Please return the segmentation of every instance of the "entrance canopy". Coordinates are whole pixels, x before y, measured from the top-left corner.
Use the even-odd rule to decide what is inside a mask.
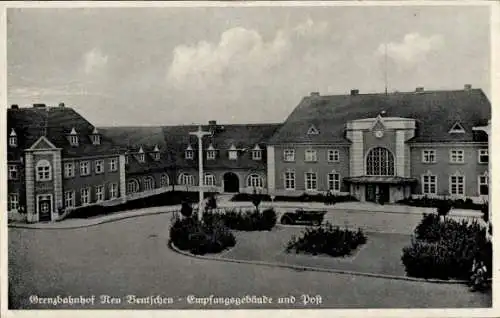
[[[356,184],[378,183],[391,184],[408,184],[417,182],[417,179],[413,178],[402,177],[396,176],[356,176],[358,177],[353,177],[345,178],[344,180],[351,183]]]

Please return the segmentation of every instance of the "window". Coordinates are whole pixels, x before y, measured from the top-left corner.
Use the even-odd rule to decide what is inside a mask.
[[[153,154],[153,158],[155,161],[159,161],[160,159],[160,153],[158,152],[154,152]]]
[[[74,163],[72,162],[67,162],[65,163],[64,164],[64,177],[66,178],[70,178],[75,176],[75,170]]]
[[[328,174],[328,190],[330,190],[334,192],[339,192],[340,190],[340,174],[339,174],[334,171]]]
[[[478,162],[481,163],[487,163],[489,162],[489,158],[488,149],[482,149],[478,150]]]
[[[110,199],[114,199],[118,197],[118,184],[116,183],[113,183],[109,184],[109,197]]]
[[[11,180],[17,180],[18,178],[18,169],[17,165],[9,164],[8,167],[8,179]]]
[[[328,150],[328,161],[331,162],[339,162],[339,159],[340,155],[339,150]]]
[[[139,153],[138,158],[139,162],[144,163],[145,161],[145,154],[143,153]]]
[[[229,150],[228,155],[229,159],[232,160],[236,160],[237,158],[237,151],[235,150]]]
[[[465,133],[465,130],[458,120],[457,123],[456,121],[450,130],[449,133],[452,134],[461,133]]]
[[[105,196],[104,191],[104,187],[103,185],[99,185],[95,187],[96,193],[96,201],[99,202],[104,201]]]
[[[489,195],[489,180],[487,172],[482,175],[479,175],[478,178],[478,191],[479,195]]]
[[[104,172],[104,160],[96,160],[95,163],[95,172],[96,174],[100,174]]]
[[[285,190],[295,190],[295,172],[292,170],[287,170],[284,175]]]
[[[214,160],[216,158],[216,154],[215,150],[208,150],[207,153],[207,159],[210,160]]]
[[[127,182],[127,193],[134,193],[139,192],[139,184],[137,180],[133,179],[132,179]]]
[[[464,176],[459,174],[455,174],[455,175],[450,176],[450,194],[453,195],[464,195],[465,183],[465,178]]]
[[[144,183],[144,189],[145,191],[152,190],[155,188],[155,183],[153,177],[149,176],[147,177],[145,177],[143,181]]]
[[[90,188],[82,188],[81,191],[81,204],[84,205],[89,204],[90,202]]]
[[[295,161],[295,150],[293,149],[285,149],[284,152],[284,161],[288,162],[292,162]]]
[[[169,185],[169,178],[167,174],[162,174],[160,178],[160,185],[161,187],[165,187]]]
[[[96,134],[94,135],[92,135],[91,140],[92,138],[92,143],[95,145],[100,145],[101,141],[101,136]]]
[[[194,185],[194,177],[192,175],[184,173],[182,173],[179,177],[179,184],[184,185]]]
[[[263,178],[260,176],[256,174],[252,174],[248,176],[247,181],[247,187],[256,188],[263,188]]]
[[[127,153],[125,156],[125,164],[129,164],[129,156]]]
[[[17,135],[14,129],[12,129],[8,139],[8,143],[10,147],[17,147]]]
[[[40,160],[36,165],[36,177],[37,181],[50,181],[52,176],[51,175],[51,166],[48,160]]]
[[[81,176],[85,176],[90,175],[90,162],[88,161],[84,161],[80,162],[80,174]]]
[[[367,175],[376,176],[389,176],[394,175],[394,158],[392,154],[388,149],[380,147],[371,149],[368,154],[366,160],[366,171]]]
[[[16,193],[10,193],[8,197],[8,211],[16,210],[19,209],[19,195]]]
[[[305,161],[308,162],[316,162],[317,160],[317,154],[316,150],[308,149],[305,152]]]
[[[64,194],[64,205],[66,208],[70,208],[75,207],[75,192],[73,191],[66,191]]]
[[[252,150],[252,160],[261,160],[262,158],[262,151],[260,150]]]
[[[313,124],[308,130],[307,134],[310,135],[318,135],[319,133],[319,132]]]
[[[78,146],[79,142],[78,137],[77,135],[72,135],[69,137],[70,143],[73,146]]]
[[[207,186],[215,186],[215,176],[211,174],[205,174],[204,177],[204,185]]]
[[[118,169],[117,159],[115,158],[111,158],[109,162],[109,171],[112,172],[117,171]]]
[[[464,163],[464,150],[459,150],[454,149],[450,150],[450,163]]]
[[[186,150],[185,153],[185,159],[191,159],[189,160],[193,159],[194,155],[193,150]]]
[[[422,150],[422,162],[425,163],[435,163],[436,161],[436,153],[434,149],[426,149]]]
[[[313,191],[317,190],[317,174],[313,172],[309,172],[305,173],[305,187],[306,191]]]
[[[422,194],[429,195],[436,195],[437,193],[437,177],[429,173],[425,175],[422,175]]]

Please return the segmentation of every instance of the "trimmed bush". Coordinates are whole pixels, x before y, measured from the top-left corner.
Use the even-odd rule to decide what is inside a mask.
[[[346,229],[342,229],[329,223],[319,227],[307,227],[297,239],[294,235],[288,243],[286,249],[287,252],[303,253],[316,255],[319,254],[325,254],[335,257],[339,257],[349,255],[361,245],[366,243],[367,237],[360,228],[356,231]]]
[[[486,241],[486,229],[481,226],[476,220],[469,222],[463,220],[459,222],[452,219],[441,220],[439,215],[432,214],[424,215],[422,220],[416,228],[414,238],[411,244],[403,249],[402,262],[405,267],[407,275],[417,277],[447,279],[451,278],[460,279],[469,279],[472,266],[474,259],[482,260],[486,265],[491,276],[491,260],[492,256],[491,243]]]
[[[233,210],[229,210],[223,213],[217,214],[215,215],[222,220],[226,226],[233,230],[246,231],[269,231],[276,225],[277,217],[276,213],[273,208],[268,208],[262,212],[255,210],[239,211]],[[206,214],[204,214],[204,218],[214,218],[214,216],[211,212]]]
[[[170,229],[170,242],[180,249],[185,250],[197,255],[201,255],[211,253],[218,253],[226,249],[235,245],[236,241],[234,236],[219,218],[214,218],[201,222],[194,218],[184,218],[182,219],[176,219],[173,223]]]

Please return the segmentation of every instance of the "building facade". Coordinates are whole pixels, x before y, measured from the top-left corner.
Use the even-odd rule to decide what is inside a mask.
[[[303,98],[283,124],[220,125],[214,120],[200,127],[209,134],[203,138],[202,151],[204,170],[202,185],[204,190],[223,193],[256,192],[274,195],[296,195],[332,192],[338,195],[351,195],[361,201],[392,202],[415,196],[458,198],[483,202],[489,199],[489,144],[491,105],[482,91],[465,85],[463,89],[450,91],[427,91],[418,87],[414,92],[381,94],[361,94],[356,89],[345,95],[323,96],[316,92]],[[128,127],[96,128],[74,110],[61,104],[57,108],[35,103],[34,107],[20,108],[14,104],[8,111],[7,124],[8,152],[8,211],[25,211],[29,221],[57,220],[62,210],[95,204],[111,204],[173,190],[198,191],[198,139],[192,135],[199,127],[191,125],[149,127]]]

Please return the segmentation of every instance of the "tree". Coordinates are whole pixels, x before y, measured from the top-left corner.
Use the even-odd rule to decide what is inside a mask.
[[[190,203],[185,200],[183,200],[183,202],[181,204],[181,213],[184,217],[188,218],[192,216],[193,212],[193,209]]]
[[[437,211],[438,215],[443,217],[443,221],[445,219],[447,215],[450,211],[452,207],[452,206],[449,200],[447,199],[440,201],[437,207]]]
[[[254,205],[256,211],[260,210],[259,209],[259,206],[262,201],[262,197],[261,193],[257,193],[256,188],[254,187],[252,196],[251,197],[252,204]]]

